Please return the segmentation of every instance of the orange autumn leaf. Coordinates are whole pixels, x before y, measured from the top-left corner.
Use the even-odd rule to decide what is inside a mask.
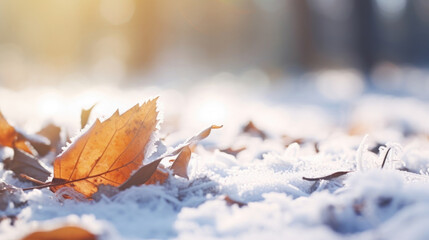
[[[0,145],[2,146],[11,147],[11,148],[15,147],[28,153],[33,154],[33,153],[28,146],[26,140],[22,135],[18,133],[14,127],[10,125],[4,117],[0,111]]]
[[[97,238],[95,235],[82,228],[74,226],[65,226],[53,230],[47,231],[37,231],[30,234],[21,239],[24,240],[30,240],[34,239],[43,240],[52,240],[56,239],[69,240],[96,240]]]
[[[141,167],[145,155],[145,151],[153,133],[156,129],[158,112],[156,106],[157,98],[144,103],[141,107],[137,105],[120,115],[117,110],[110,118],[102,122],[98,120],[83,134],[76,139],[54,162],[54,176],[53,183],[64,183],[60,185],[51,186],[51,190],[54,192],[63,187],[70,187],[88,197],[97,191],[97,186],[103,184],[107,185],[118,186],[125,182],[130,176],[132,172]]]

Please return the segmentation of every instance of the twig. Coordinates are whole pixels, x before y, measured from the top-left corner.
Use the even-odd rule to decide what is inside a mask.
[[[315,178],[311,178],[303,177],[303,180],[311,181],[326,180],[331,180],[331,179],[339,177],[349,173],[353,171],[338,171],[340,172],[336,172],[332,174],[322,177]]]
[[[392,148],[388,148],[388,149],[384,157],[381,167],[382,170],[386,162],[387,158],[387,156],[388,156],[391,149]]]
[[[21,177],[25,179],[34,183],[34,184],[41,185],[45,185],[46,183],[36,179],[32,177],[27,175],[28,174],[21,173],[20,176]]]

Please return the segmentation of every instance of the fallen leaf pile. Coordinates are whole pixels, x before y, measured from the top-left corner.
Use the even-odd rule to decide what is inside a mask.
[[[170,174],[179,176],[188,179],[187,167],[192,153],[193,146],[209,135],[212,129],[216,129],[222,127],[213,125],[172,150],[165,153],[144,166],[142,162],[149,157],[148,149],[155,143],[155,133],[158,129],[157,97],[141,105],[136,105],[122,114],[117,111],[109,118],[103,121],[97,120],[85,131],[73,140],[60,155],[56,157],[53,163],[53,172],[52,174],[38,158],[52,152],[56,153],[57,146],[61,145],[60,128],[53,125],[48,125],[32,137],[28,137],[24,134],[20,133],[0,114],[0,146],[13,148],[14,153],[13,157],[3,160],[4,167],[14,172],[16,176],[22,180],[31,182],[37,186],[21,189],[25,191],[33,189],[50,187],[51,191],[56,192],[62,189],[72,189],[88,199],[92,199],[94,194],[108,186],[120,191],[136,185],[163,183],[169,178]],[[81,123],[82,128],[87,124],[90,113],[94,106],[87,110],[82,110]],[[171,167],[167,168],[160,164],[162,159],[174,157]],[[0,190],[2,194],[6,194],[16,187],[11,186]],[[65,198],[72,198],[71,194],[66,194]]]

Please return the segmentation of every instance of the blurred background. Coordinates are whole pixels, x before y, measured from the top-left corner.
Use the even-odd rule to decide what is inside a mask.
[[[242,76],[247,81],[256,78],[266,82],[301,85],[308,82],[317,82],[320,90],[328,95],[332,88],[338,88],[343,95],[358,94],[362,91],[380,91],[395,94],[413,95],[428,100],[429,82],[428,66],[429,59],[429,1],[421,0],[193,0],[123,0],[119,1],[111,0],[45,0],[30,3],[23,0],[2,0],[0,4],[0,87],[18,89],[44,85],[52,86],[69,82],[80,82],[84,84],[109,84],[127,86],[156,84],[169,87],[186,86],[220,73]]]

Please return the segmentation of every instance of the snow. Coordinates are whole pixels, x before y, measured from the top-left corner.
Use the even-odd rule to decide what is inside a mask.
[[[51,121],[60,126],[71,135],[79,134],[79,110],[98,102],[90,118],[91,123],[98,117],[109,117],[118,107],[121,112],[158,94],[163,121],[160,125],[160,137],[167,136],[163,145],[158,145],[158,150],[165,151],[165,146],[174,147],[213,124],[225,125],[222,129],[213,130],[210,136],[198,145],[192,155],[188,170],[189,180],[176,176],[171,178],[163,185],[131,187],[110,197],[102,196],[96,201],[79,201],[61,198],[61,193],[52,193],[49,189],[33,190],[20,193],[19,197],[25,204],[21,206],[9,204],[8,208],[0,212],[1,216],[18,215],[13,226],[8,219],[0,221],[0,239],[19,239],[27,234],[40,229],[52,229],[65,225],[75,225],[86,229],[104,239],[325,239],[429,239],[429,205],[429,148],[428,132],[429,103],[422,100],[376,94],[365,94],[360,85],[359,91],[353,95],[354,100],[335,105],[321,97],[327,92],[326,85],[321,94],[315,94],[310,102],[299,103],[298,99],[312,94],[300,92],[285,99],[279,86],[265,86],[259,91],[242,83],[219,82],[205,82],[186,89],[175,90],[152,87],[125,89],[110,87],[92,87],[79,91],[75,87],[41,88],[15,92],[0,88],[0,107],[5,117],[22,131],[32,134]],[[250,119],[269,137],[265,140],[239,131]],[[20,187],[27,187],[31,185],[14,178],[12,171],[0,169],[2,181]],[[325,176],[338,171],[353,171],[336,179],[311,182],[301,178]],[[228,206],[224,200],[225,196],[248,204],[240,208],[236,205]],[[293,143],[285,147],[284,135],[305,140],[302,144]],[[235,156],[219,151],[229,147],[235,149],[247,147]],[[348,135],[349,129],[357,125],[365,129],[357,135]],[[384,169],[379,169],[389,147],[390,149]],[[378,153],[369,151],[379,143],[383,145]],[[4,157],[11,151],[2,148],[0,155]],[[317,85],[327,81],[324,77]],[[338,96],[342,101],[347,96]],[[282,92],[292,92],[289,88]],[[41,159],[48,164],[49,159]],[[31,101],[38,104],[29,105]],[[5,103],[13,101],[13,105]]]

